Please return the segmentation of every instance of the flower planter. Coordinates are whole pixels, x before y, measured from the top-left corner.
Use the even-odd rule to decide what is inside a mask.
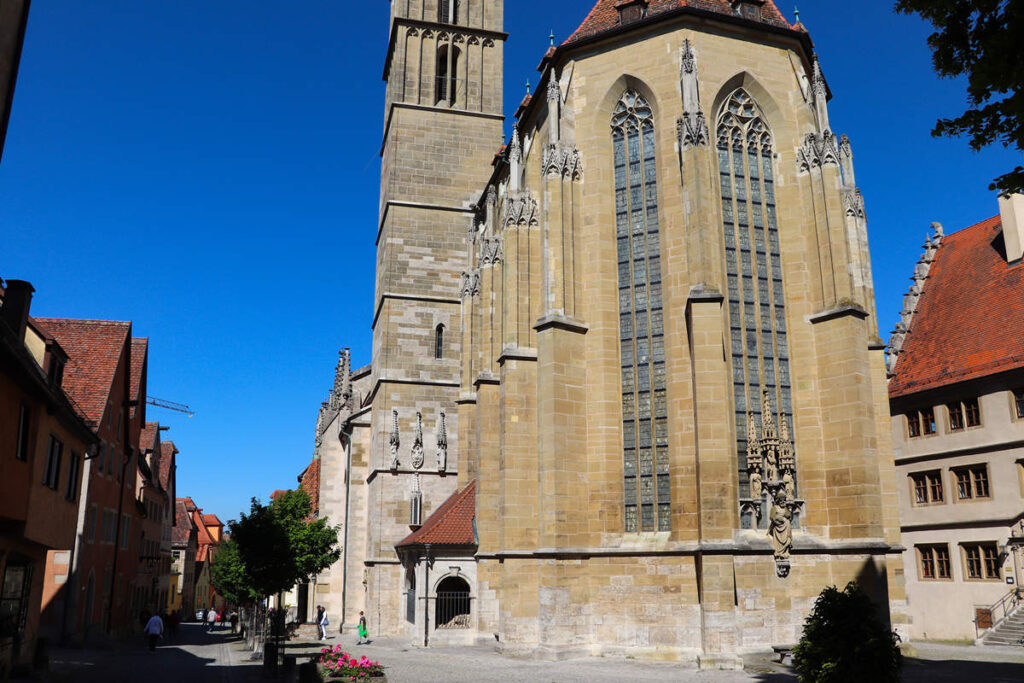
[[[318,672],[322,681],[326,682],[337,681],[343,682],[352,680],[351,674],[338,674],[330,671],[322,665],[318,665]],[[356,676],[356,681],[367,681],[371,683],[388,683],[388,679],[385,673],[377,676]]]

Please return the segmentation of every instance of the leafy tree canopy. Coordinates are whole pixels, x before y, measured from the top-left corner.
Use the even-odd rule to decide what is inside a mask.
[[[1024,72],[1024,0],[896,0],[896,11],[906,14],[917,13],[937,29],[928,39],[937,73],[943,77],[967,76],[968,109],[956,118],[940,118],[932,132],[934,136],[968,136],[971,148],[977,151],[995,142],[1024,151],[1024,96],[1021,92]],[[1018,166],[1013,170],[996,178],[989,188],[1007,193],[1024,192],[1024,166]]]
[[[218,593],[229,602],[237,605],[248,604],[254,601],[260,597],[251,586],[247,570],[240,556],[237,544],[233,539],[228,539],[219,546],[211,564],[211,581]]]
[[[338,545],[338,527],[331,527],[327,519],[313,519],[309,497],[303,490],[287,491],[266,506],[256,499],[252,499],[249,513],[230,523],[231,540],[237,545],[237,554],[247,579],[247,586],[255,595],[264,596],[288,590],[334,564],[340,557],[341,551]]]

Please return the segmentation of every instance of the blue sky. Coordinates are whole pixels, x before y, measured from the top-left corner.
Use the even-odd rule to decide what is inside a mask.
[[[180,450],[178,490],[226,520],[276,488],[289,488],[311,457],[316,409],[330,387],[339,346],[351,346],[357,365],[369,362],[385,47],[388,4],[330,0],[260,1],[50,0],[33,4],[0,177],[0,276],[32,281],[37,290],[33,310],[37,315],[134,320],[135,335],[150,337],[149,394],[191,405],[195,418],[150,408],[149,417],[167,424]],[[801,0],[801,18],[810,30],[835,97],[831,105],[832,128],[851,137],[867,206],[882,332],[886,339],[930,222],[938,219],[951,231],[998,213],[989,180],[1020,162],[1020,154],[999,148],[972,154],[963,140],[935,140],[928,134],[937,116],[958,114],[966,102],[962,83],[936,79],[925,42],[929,28],[916,18],[894,15],[888,0],[841,4],[825,0]],[[560,41],[583,19],[593,0],[513,0],[506,3],[506,113],[513,113],[553,31]]]

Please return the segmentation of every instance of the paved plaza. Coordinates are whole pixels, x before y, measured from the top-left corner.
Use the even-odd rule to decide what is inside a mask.
[[[353,636],[332,637],[330,645],[340,642],[349,652],[381,661],[387,668],[389,683],[602,683],[686,681],[714,683],[796,683],[793,671],[774,662],[765,654],[746,658],[746,671],[698,671],[693,664],[646,662],[620,658],[591,658],[554,662],[498,654],[488,647],[447,647],[415,648],[398,639],[384,638],[356,648]],[[136,681],[159,683],[245,683],[274,680],[264,673],[261,663],[251,661],[240,640],[224,631],[207,633],[198,625],[184,624],[177,638],[164,640],[154,654],[149,652],[141,637],[100,649],[55,649],[51,654],[51,670],[44,681],[84,683],[126,683]],[[993,683],[1018,683],[1024,679],[1024,648],[984,648],[916,643],[917,655],[908,659],[904,671],[904,683],[923,683],[963,681]],[[290,643],[285,650],[292,653],[319,650],[319,643]],[[289,680],[285,675],[275,680]]]

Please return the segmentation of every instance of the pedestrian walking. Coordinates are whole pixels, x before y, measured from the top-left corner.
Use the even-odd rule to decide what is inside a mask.
[[[237,610],[232,610],[229,617],[231,626],[231,633],[236,634],[239,621],[239,616]]]
[[[358,637],[357,645],[362,645],[364,640],[368,643],[368,639],[367,622],[363,611],[360,611],[359,616],[360,614],[358,625]]]
[[[317,607],[317,623],[319,631],[320,640],[327,640],[327,628],[329,624],[329,621],[326,609],[322,605]]]
[[[207,631],[212,631],[215,625],[216,621],[217,614],[215,610],[211,608],[207,614]]]
[[[168,633],[171,638],[176,638],[178,627],[180,619],[177,611],[172,611],[167,619]]]
[[[164,628],[164,624],[159,615],[154,614],[148,621],[145,627],[145,633],[147,634],[149,642],[149,650],[155,653],[157,642],[163,634]]]

